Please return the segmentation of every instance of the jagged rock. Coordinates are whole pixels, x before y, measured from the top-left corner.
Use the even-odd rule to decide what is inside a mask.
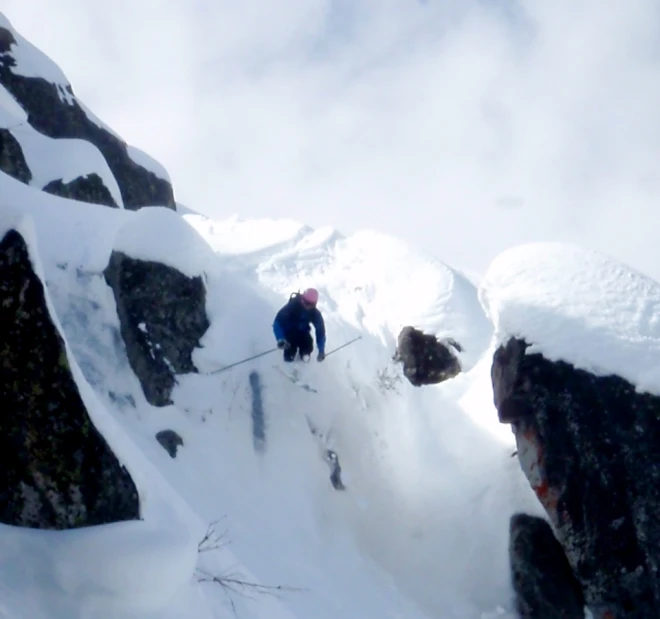
[[[460,345],[452,340],[448,340],[447,343],[440,342],[435,336],[424,333],[410,326],[405,326],[399,334],[395,359],[403,363],[403,373],[414,386],[419,386],[439,383],[449,379],[460,373],[461,369],[460,363],[451,350],[450,345],[460,352]]]
[[[5,28],[0,28],[0,82],[14,97],[28,115],[28,123],[36,130],[51,138],[77,138],[91,142],[101,151],[119,186],[125,208],[135,210],[144,206],[164,206],[177,210],[171,184],[135,162],[129,157],[126,144],[116,136],[91,120],[77,101],[70,86],[63,86],[49,82],[39,77],[28,77],[13,73],[11,68],[17,65],[11,51],[16,42],[11,32]]]
[[[0,170],[22,182],[28,184],[33,177],[24,155],[21,145],[8,129],[0,129]]]
[[[68,183],[63,183],[62,179],[58,179],[50,182],[41,189],[46,192],[66,198],[87,202],[109,206],[118,207],[107,187],[105,186],[101,177],[97,173],[92,173],[85,176],[78,177]]]
[[[583,590],[586,602],[595,619],[606,617],[636,619],[660,616],[660,522],[657,517],[660,505],[660,398],[636,391],[634,386],[619,376],[598,377],[562,361],[549,361],[540,354],[526,354],[527,342],[513,338],[495,352],[492,370],[495,404],[502,422],[511,423],[515,435],[521,467],[549,517],[556,535]]]
[[[510,533],[509,554],[513,586],[516,596],[516,609],[521,619],[584,619],[584,601],[581,589],[572,571],[565,554],[548,523],[544,519],[524,514],[515,514],[510,520]]]
[[[178,447],[184,445],[183,440],[179,434],[172,430],[161,430],[156,434],[156,438],[159,442],[172,458],[176,458]]]
[[[105,273],[106,280],[114,292],[121,332],[129,362],[140,382],[147,401],[155,406],[165,406],[172,403],[170,398],[175,382],[175,374],[197,372],[192,360],[192,354],[209,325],[205,307],[206,289],[201,277],[187,277],[177,270],[161,263],[134,259],[120,252],[113,252]]]
[[[0,521],[5,524],[46,529],[65,529],[139,518],[139,496],[131,478],[92,423],[71,372],[65,344],[49,313],[42,282],[33,270],[27,244],[19,232],[10,229],[0,243],[0,322],[2,329],[0,340],[0,384],[2,405],[0,411]]]

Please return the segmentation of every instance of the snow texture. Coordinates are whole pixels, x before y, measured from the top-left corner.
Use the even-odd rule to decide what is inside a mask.
[[[479,293],[484,307],[496,327],[498,340],[503,342],[511,336],[524,338],[531,345],[527,353],[540,352],[548,359],[566,361],[579,368],[600,376],[616,374],[628,380],[640,390],[660,396],[660,284],[604,255],[575,246],[557,243],[538,243],[513,248],[497,257],[488,269]]]

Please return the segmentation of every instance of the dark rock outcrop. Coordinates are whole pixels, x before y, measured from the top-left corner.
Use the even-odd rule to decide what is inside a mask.
[[[32,174],[29,168],[20,144],[8,129],[0,129],[0,170],[26,184],[30,182],[32,178]]]
[[[634,385],[615,375],[598,377],[562,361],[552,362],[537,354],[526,354],[527,342],[513,338],[495,352],[492,373],[495,404],[502,422],[511,423],[516,439],[521,467],[549,517],[556,535],[583,590],[586,602],[595,618],[636,619],[660,616],[660,520],[656,517],[660,512],[660,398],[636,391]]]
[[[516,596],[516,609],[521,619],[584,619],[584,600],[580,586],[573,573],[561,546],[555,537],[550,525],[544,519],[524,514],[515,514],[510,521],[510,535],[509,554],[513,586]]]
[[[85,176],[78,177],[70,182],[65,184],[60,178],[50,182],[43,187],[43,191],[62,197],[76,200],[86,202],[114,207],[118,207],[109,190],[105,185],[100,176],[95,173],[92,173]]]
[[[2,405],[0,411],[0,521],[5,524],[46,529],[65,529],[139,518],[139,496],[131,478],[92,423],[71,372],[65,344],[49,313],[42,282],[33,270],[26,241],[16,230],[9,230],[0,243],[0,320],[2,335],[0,339],[0,384]]]
[[[10,30],[0,27],[0,83],[11,93],[28,115],[28,123],[36,130],[51,138],[78,138],[92,143],[100,150],[118,183],[125,208],[135,210],[144,206],[165,206],[177,210],[171,184],[135,162],[129,156],[126,144],[115,135],[92,121],[78,103],[70,86],[55,84],[38,77],[27,77],[13,73],[12,69],[16,64],[11,51],[16,42]]]
[[[209,326],[205,305],[206,289],[201,277],[188,277],[177,270],[161,263],[134,259],[122,253],[113,252],[105,273],[106,282],[113,290],[120,323],[121,334],[125,344],[128,360],[141,385],[147,401],[155,406],[165,406],[172,403],[170,398],[175,382],[175,374],[197,372],[191,356]]]
[[[411,326],[405,326],[398,337],[397,350],[394,359],[403,363],[403,373],[414,386],[419,386],[439,383],[454,377],[461,372],[461,364],[450,348],[452,347],[460,352],[460,345],[450,339],[446,343],[440,342],[434,335],[426,334]]]
[[[173,430],[168,429],[160,431],[156,434],[156,439],[174,460],[177,454],[178,447],[184,445],[183,440],[179,434]]]

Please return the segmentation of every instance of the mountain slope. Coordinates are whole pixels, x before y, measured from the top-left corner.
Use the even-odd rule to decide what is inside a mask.
[[[75,463],[51,467],[65,480],[81,468],[79,455],[91,436],[101,436],[132,483],[132,510],[108,517],[100,527],[76,518],[62,531],[25,509],[17,523],[37,522],[40,528],[0,524],[0,614],[11,619],[101,617],[111,619],[404,617],[408,618],[509,619],[544,602],[549,617],[562,613],[558,573],[571,595],[570,616],[581,619],[585,603],[595,619],[603,619],[641,599],[644,610],[657,608],[655,560],[660,531],[655,529],[657,460],[657,285],[614,261],[571,247],[544,244],[512,249],[496,259],[478,288],[457,269],[396,239],[368,230],[347,237],[332,228],[314,230],[300,222],[232,218],[217,222],[175,203],[167,172],[143,152],[124,143],[82,104],[57,66],[0,18],[0,222],[4,241],[21,238],[23,278],[5,275],[3,307],[16,328],[39,323],[37,339],[50,328],[59,338],[54,362],[26,337],[5,338],[0,387],[13,408],[6,417],[23,423],[22,408],[50,413],[46,424],[4,437],[32,483],[10,507],[39,505],[83,515],[91,499],[77,487],[42,483],[58,432],[80,430],[67,455]],[[275,348],[271,321],[292,291],[317,286],[327,330],[327,359],[296,365],[297,379]],[[401,330],[408,327],[451,346],[459,373],[434,384],[413,387],[396,356]],[[57,414],[55,398],[38,407],[46,390],[32,380],[57,366],[66,370],[71,390],[85,404],[79,417]],[[24,309],[29,287],[42,289],[46,314]],[[344,490],[335,489],[328,449],[339,459]],[[16,243],[0,247],[2,265],[17,264]]]

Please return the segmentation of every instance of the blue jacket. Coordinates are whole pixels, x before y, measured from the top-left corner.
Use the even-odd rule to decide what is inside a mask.
[[[288,303],[279,310],[274,320],[273,327],[273,332],[276,340],[287,339],[288,334],[293,334],[297,332],[308,332],[311,330],[310,323],[314,325],[316,337],[316,341],[319,352],[324,352],[325,348],[325,330],[324,321],[321,312],[315,307],[311,309],[304,308],[299,298],[294,296],[290,299]]]

